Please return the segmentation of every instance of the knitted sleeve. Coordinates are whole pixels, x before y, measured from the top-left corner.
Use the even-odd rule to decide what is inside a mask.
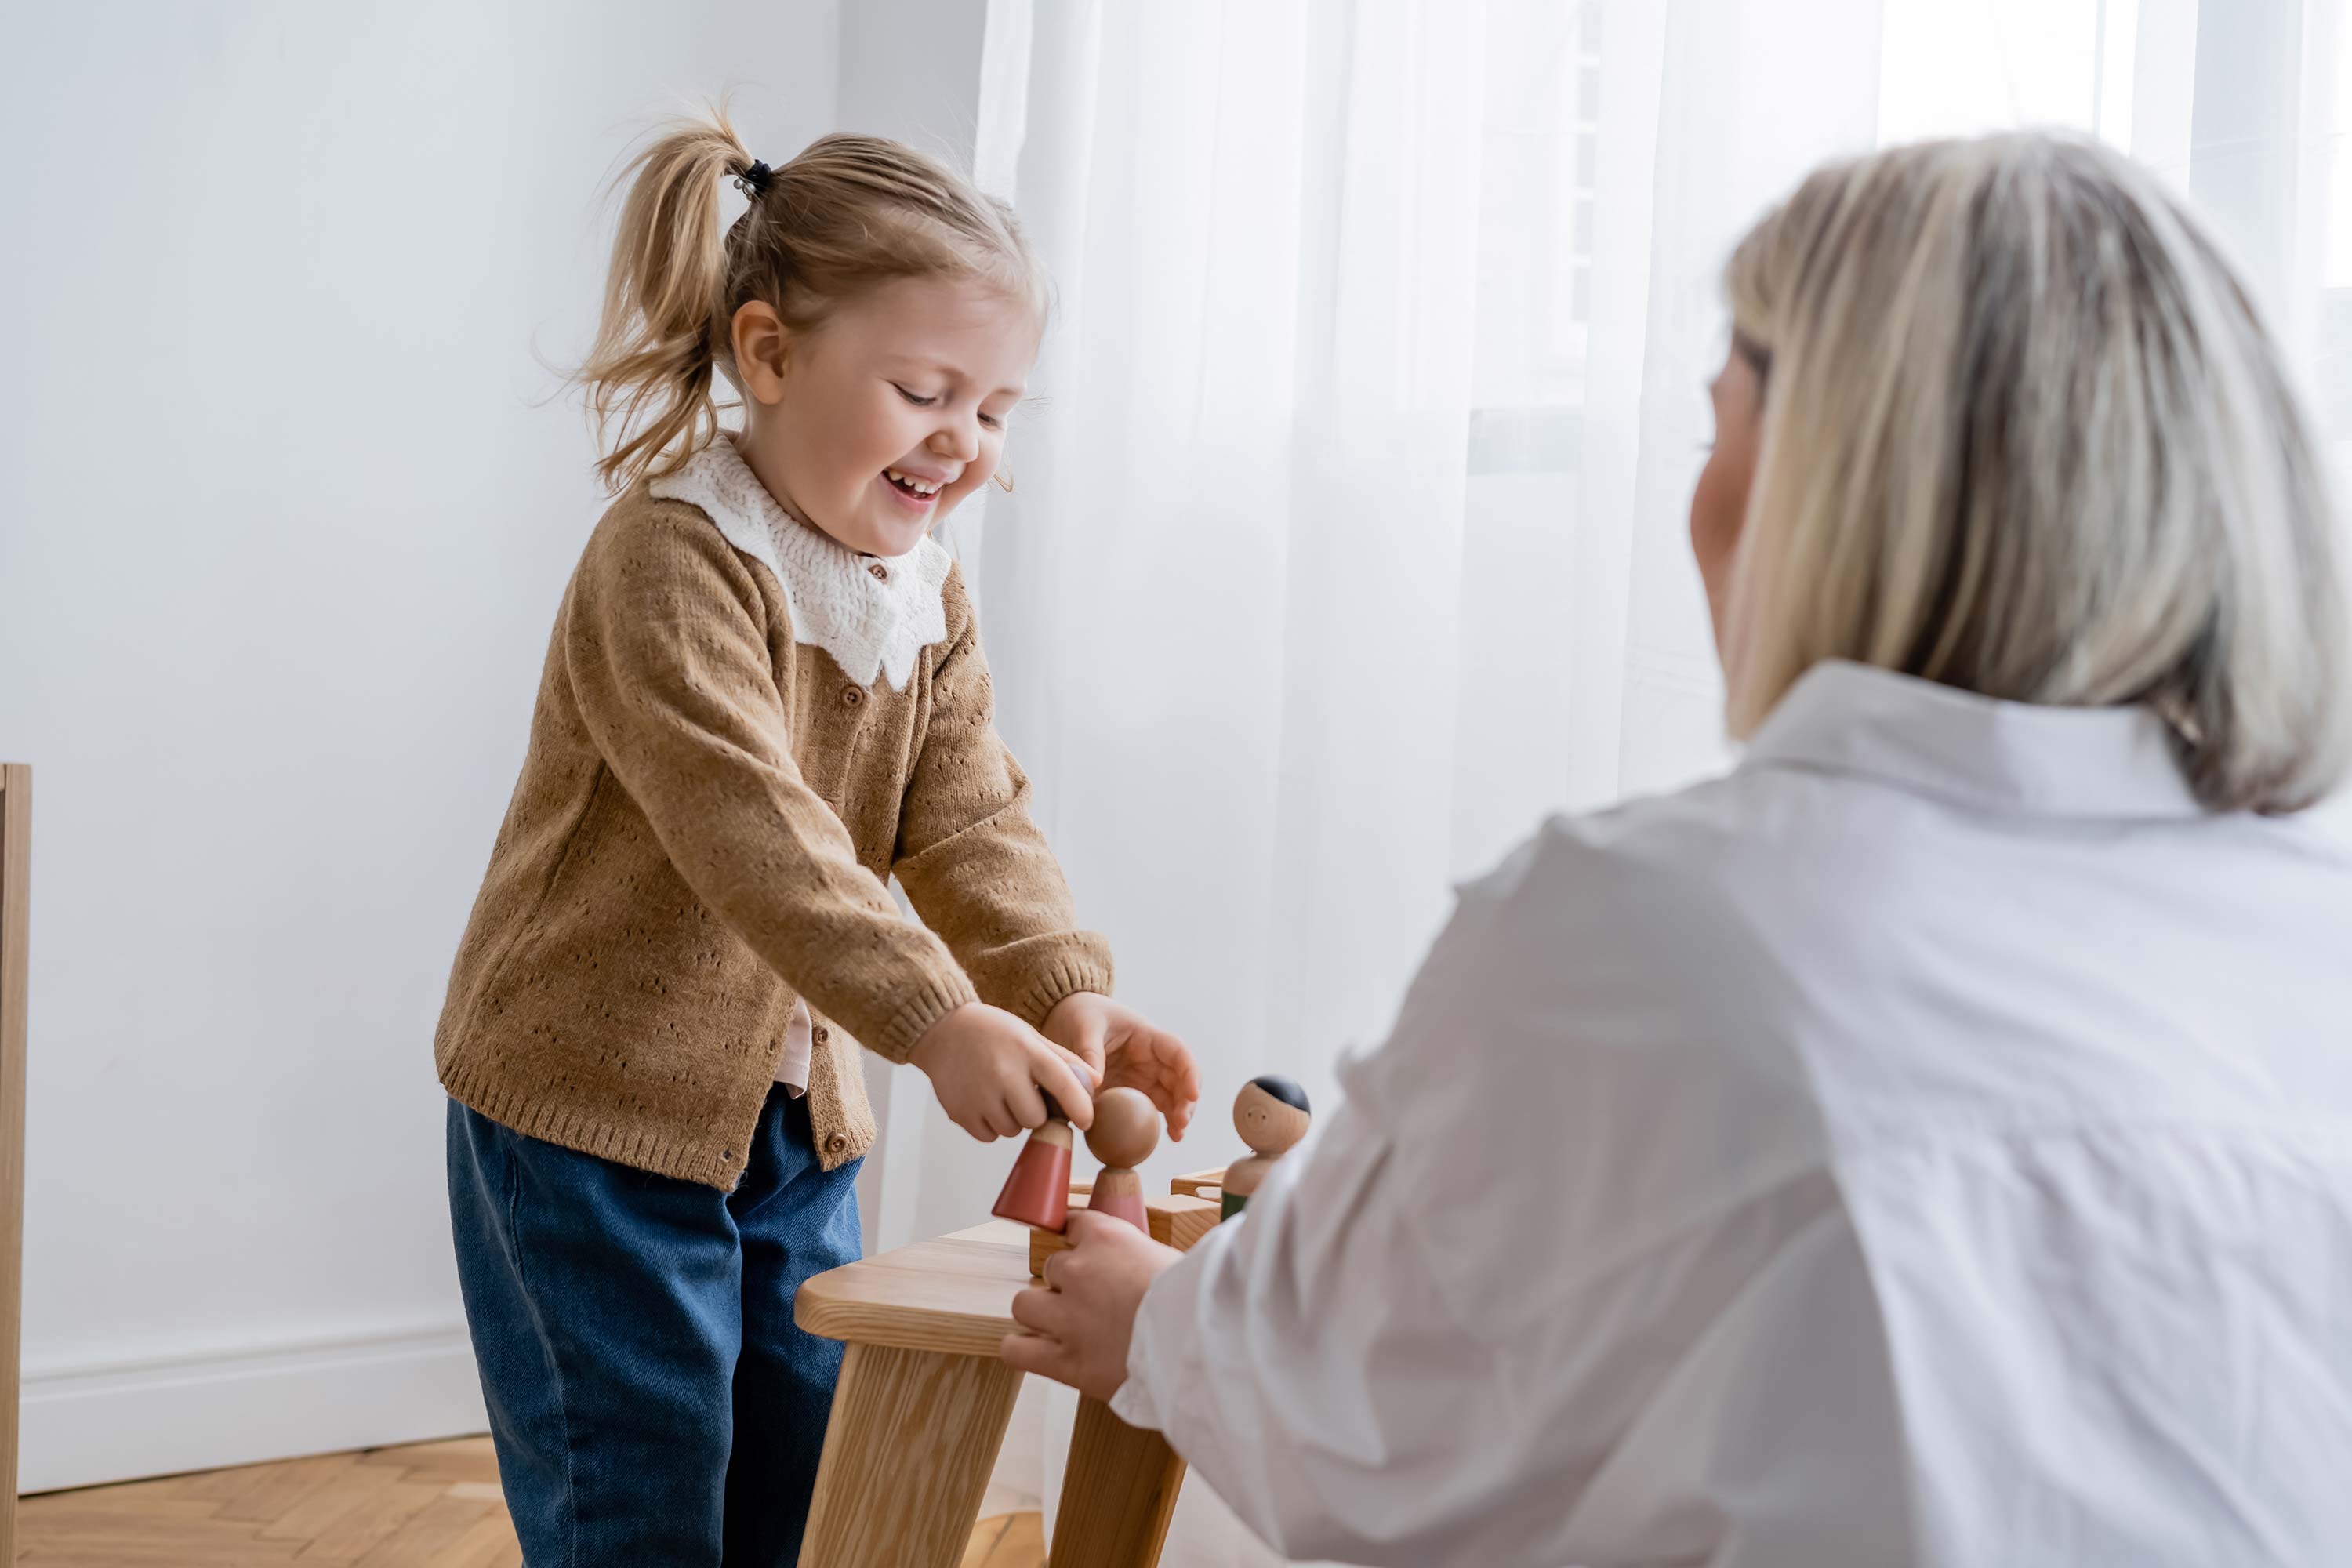
[[[948,584],[951,619],[963,622],[936,667],[927,725],[902,803],[894,871],[920,916],[945,938],[984,1000],[1037,1025],[1063,997],[1080,991],[1109,993],[1113,962],[1105,938],[1077,928],[1073,899],[1060,868],[1030,815],[1031,784],[992,727],[992,685],[975,622],[956,575]]]
[[[772,675],[759,589],[749,570],[715,530],[678,510],[656,506],[623,527],[598,530],[565,605],[565,667],[585,728],[611,772],[643,812],[680,877],[709,909],[813,1005],[883,1056],[903,1061],[930,1024],[976,996],[971,984],[937,937],[904,919],[880,880],[859,863],[846,828],[800,775],[790,751],[786,709]]]

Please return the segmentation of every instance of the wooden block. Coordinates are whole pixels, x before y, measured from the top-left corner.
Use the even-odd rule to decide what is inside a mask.
[[[1066,1250],[1070,1244],[1066,1235],[1033,1227],[1029,1229],[1028,1263],[1030,1278],[1036,1280],[1043,1278],[1045,1259],[1055,1252]],[[1074,1194],[1069,1205],[1072,1213],[1079,1212],[1087,1205]]]
[[[1219,1222],[1218,1203],[1184,1194],[1163,1198],[1152,1197],[1145,1199],[1148,1228],[1153,1239],[1181,1251],[1188,1249]],[[1029,1259],[1031,1278],[1043,1279],[1045,1258],[1066,1248],[1071,1245],[1065,1235],[1032,1228],[1030,1232]],[[1073,1202],[1074,1209],[1084,1206]]]
[[[1219,1205],[1213,1197],[1174,1195],[1165,1199],[1152,1199],[1146,1201],[1153,1237],[1180,1251],[1187,1251],[1219,1222]]]
[[[1219,1167],[1173,1178],[1171,1184],[1171,1194],[1182,1195],[1197,1195],[1202,1186],[1221,1186],[1226,1167]]]

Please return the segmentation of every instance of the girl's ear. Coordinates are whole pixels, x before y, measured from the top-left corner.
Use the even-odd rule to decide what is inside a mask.
[[[738,383],[744,396],[761,405],[773,405],[782,401],[790,332],[772,306],[764,301],[751,300],[737,310],[731,323],[731,345]]]

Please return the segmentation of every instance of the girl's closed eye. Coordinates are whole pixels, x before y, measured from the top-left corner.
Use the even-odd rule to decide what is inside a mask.
[[[936,406],[943,400],[937,395],[919,395],[902,384],[893,382],[893,386],[908,403],[914,406],[926,408]],[[1003,416],[983,411],[977,416],[980,423],[991,428],[1002,428],[1004,422]]]

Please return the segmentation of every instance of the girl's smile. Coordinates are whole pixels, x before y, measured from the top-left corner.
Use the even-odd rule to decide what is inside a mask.
[[[885,471],[883,478],[895,498],[910,508],[928,515],[935,506],[941,489],[958,477],[956,473],[935,474],[906,467],[897,467]]]
[[[756,475],[786,510],[852,550],[883,558],[905,554],[998,469],[1007,418],[1024,395],[1043,326],[1034,303],[977,278],[920,276],[892,279],[839,302],[812,329],[794,332],[762,301],[745,303],[734,317],[735,363],[749,416],[740,449]]]

